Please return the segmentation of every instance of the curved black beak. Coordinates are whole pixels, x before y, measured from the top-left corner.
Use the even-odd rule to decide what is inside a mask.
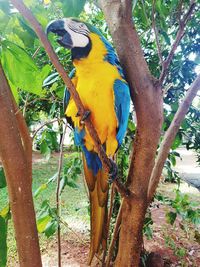
[[[59,20],[55,20],[49,23],[46,28],[46,32],[47,36],[50,32],[57,34],[56,35],[60,37],[57,40],[58,43],[62,46],[69,49],[73,48],[73,43],[70,35],[65,28],[64,21],[60,19]]]

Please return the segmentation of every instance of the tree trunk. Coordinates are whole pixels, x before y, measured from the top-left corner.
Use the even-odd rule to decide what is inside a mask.
[[[0,63],[0,120],[1,124],[0,131],[0,155],[5,172],[12,215],[14,223],[15,233],[18,253],[19,257],[20,267],[38,267],[42,266],[36,224],[32,195],[31,184],[31,178],[30,149],[30,145],[25,141],[26,145],[22,142],[27,138],[27,134],[25,133],[21,135],[20,132],[25,130],[23,127],[19,130],[21,123],[17,121],[11,94],[9,86]],[[25,155],[28,150],[29,156]]]
[[[150,177],[155,161],[156,153],[161,131],[163,113],[162,108],[163,101],[161,88],[156,86],[156,82],[150,73],[146,62],[144,58],[139,39],[132,20],[132,10],[131,5],[132,1],[128,0],[108,1],[99,0],[114,41],[119,58],[125,72],[126,78],[129,83],[132,98],[136,112],[137,120],[137,129],[133,147],[133,151],[127,183],[127,185],[136,197],[134,198],[128,198],[123,201],[121,231],[120,229],[119,249],[115,265],[116,267],[129,266],[138,267],[142,245],[142,231],[146,210],[148,206],[147,194]]]

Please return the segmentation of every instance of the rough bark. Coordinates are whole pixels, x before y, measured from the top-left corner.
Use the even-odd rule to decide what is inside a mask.
[[[27,167],[27,176],[29,180],[30,184],[31,187],[32,185],[32,139],[29,132],[27,125],[21,111],[18,108],[14,98],[12,95],[11,91],[7,92],[9,93],[12,100],[14,110],[17,122],[18,130],[19,130],[25,155],[26,155]]]
[[[131,1],[126,0],[116,1],[106,1],[100,0],[99,2],[103,10],[107,22],[112,35],[115,46],[121,63],[125,71],[126,77],[129,83],[133,102],[135,107],[137,119],[137,129],[136,136],[133,147],[133,151],[130,169],[127,184],[129,188],[136,196],[135,198],[126,199],[123,203],[122,214],[122,221],[119,244],[119,250],[115,266],[138,266],[142,243],[142,229],[147,206],[147,193],[149,181],[154,164],[157,147],[159,140],[162,122],[162,94],[161,89],[155,86],[155,82],[149,71],[148,67],[144,58],[139,39],[132,20],[132,16]]]
[[[184,118],[187,113],[190,106],[199,89],[200,89],[200,75],[198,75],[198,76],[192,84],[188,90],[186,95],[179,107],[170,125],[170,126],[164,136],[164,138],[161,144],[159,152],[157,156],[155,165],[152,172],[149,187],[149,191],[148,196],[149,202],[152,199],[159,182],[163,167],[168,155],[171,146],[180,126]]]
[[[22,142],[23,136],[21,136],[18,128],[21,124],[17,121],[11,95],[9,86],[0,63],[0,120],[1,124],[0,131],[0,155],[6,176],[9,198],[14,224],[17,247],[19,257],[20,267],[38,267],[42,266],[36,225],[30,179],[31,181],[30,172],[30,165],[26,158],[26,154]]]

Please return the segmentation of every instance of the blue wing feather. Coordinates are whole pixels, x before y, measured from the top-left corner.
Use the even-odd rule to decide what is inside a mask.
[[[107,53],[104,59],[104,60],[109,62],[111,64],[117,67],[118,70],[121,77],[124,79],[124,74],[118,58],[113,47],[112,46],[103,36],[101,36],[101,40],[102,40],[107,50]]]
[[[102,169],[102,164],[100,159],[97,153],[92,151],[88,151],[84,144],[85,129],[80,130],[77,128],[75,128],[74,131],[74,140],[76,145],[81,147],[86,159],[87,164],[88,168],[92,170],[94,175],[95,175],[98,173],[99,169]]]
[[[120,146],[122,142],[126,132],[128,121],[129,114],[130,108],[130,93],[128,84],[124,81],[117,79],[116,79],[114,83],[114,87],[115,103],[115,109],[118,120],[118,130],[116,138],[118,142],[118,143]]]
[[[68,89],[67,88],[66,86],[65,89],[63,101],[63,108],[65,113],[67,107],[69,103],[70,97],[70,93]],[[69,76],[71,80],[75,75],[76,71],[75,68],[70,72]]]

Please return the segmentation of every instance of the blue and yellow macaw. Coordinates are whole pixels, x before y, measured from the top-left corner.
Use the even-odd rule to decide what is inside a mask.
[[[58,43],[67,49],[71,50],[72,61],[75,68],[70,75],[73,83],[79,95],[86,110],[90,110],[90,118],[96,130],[108,157],[112,158],[123,141],[127,126],[130,106],[130,96],[128,84],[124,79],[123,73],[117,57],[113,48],[110,44],[94,26],[76,19],[68,18],[51,21],[47,27],[47,33],[52,32],[59,36]],[[102,163],[95,148],[93,140],[89,134],[87,129],[82,122],[74,101],[70,96],[69,92],[66,88],[64,100],[65,113],[68,120],[73,126],[76,145],[81,146],[83,153],[83,159],[85,178],[89,191],[90,204],[91,208],[91,236],[89,262],[90,264],[95,254],[100,252],[101,249],[106,249],[107,233],[107,207],[109,186],[108,183],[108,175],[102,167]]]

